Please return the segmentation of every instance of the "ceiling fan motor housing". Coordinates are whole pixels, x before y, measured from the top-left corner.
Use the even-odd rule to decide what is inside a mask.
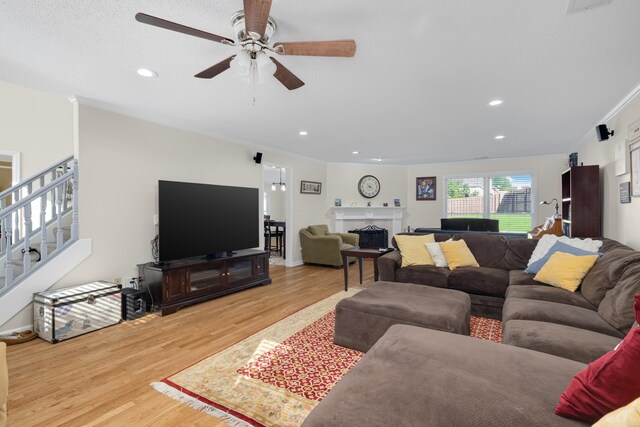
[[[267,23],[265,33],[264,35],[253,33],[247,33],[245,25],[245,16],[244,11],[237,11],[231,18],[232,26],[237,38],[240,42],[253,40],[262,42],[263,44],[267,44],[277,29],[277,25],[275,21],[272,17],[269,17]],[[262,50],[262,46],[259,48],[254,51]]]

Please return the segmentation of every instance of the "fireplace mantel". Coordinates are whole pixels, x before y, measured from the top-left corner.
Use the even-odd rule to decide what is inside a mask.
[[[391,221],[391,227],[390,234],[393,235],[402,232],[402,223],[405,207],[332,207],[332,213],[333,229],[337,232],[347,232],[350,227],[348,223],[361,222],[363,221],[369,224],[381,225],[375,222],[388,224]]]

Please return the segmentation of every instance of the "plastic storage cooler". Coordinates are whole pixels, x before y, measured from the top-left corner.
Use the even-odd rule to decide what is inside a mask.
[[[57,343],[64,340],[119,323],[121,319],[121,285],[103,281],[99,281],[79,286],[42,292],[34,295],[34,320],[35,330],[39,337],[53,343]]]

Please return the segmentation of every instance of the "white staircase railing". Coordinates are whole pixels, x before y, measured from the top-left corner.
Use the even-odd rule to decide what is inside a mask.
[[[4,260],[4,281],[0,281],[0,295],[17,285],[20,281],[70,244],[78,240],[78,166],[77,161],[69,157],[34,176],[0,193],[0,255]],[[63,217],[71,210],[71,222],[70,231],[65,238]],[[33,246],[39,246],[39,260],[32,263],[31,254],[34,250]]]

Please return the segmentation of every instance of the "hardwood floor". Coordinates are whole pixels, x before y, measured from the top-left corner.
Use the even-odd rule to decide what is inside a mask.
[[[305,307],[344,289],[343,270],[325,267],[305,266],[290,268],[270,266],[272,284],[247,290],[185,308],[164,318],[152,313],[137,321],[127,322],[53,345],[40,339],[8,348],[9,387],[8,426],[179,426],[225,426],[225,424],[157,392],[149,385],[233,344]],[[373,265],[370,260],[364,260],[365,285],[373,281]],[[358,268],[350,268],[350,286],[358,284]]]

